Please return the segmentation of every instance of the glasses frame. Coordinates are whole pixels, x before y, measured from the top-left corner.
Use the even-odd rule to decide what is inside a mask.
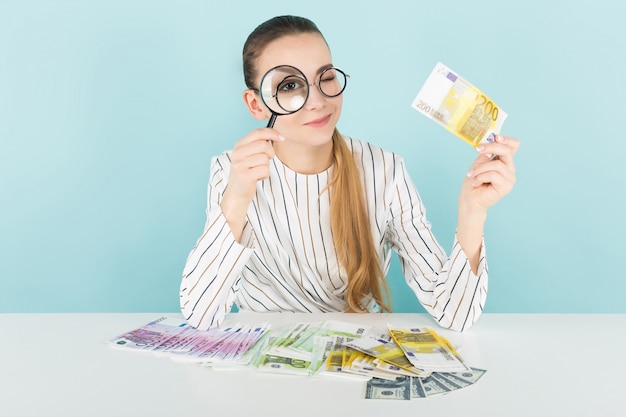
[[[317,78],[315,82],[311,84],[310,82],[308,85],[316,85],[320,93],[326,97],[331,98],[337,97],[342,94],[346,87],[349,75],[339,68],[332,66],[323,70]],[[326,94],[322,89],[320,83],[325,73],[331,70],[341,73],[344,77],[344,84],[339,92],[333,95]],[[305,76],[305,81],[309,82],[308,81]]]
[[[318,91],[324,96],[328,98],[332,98],[337,97],[345,91],[349,75],[339,68],[331,66],[323,70],[313,83],[310,83],[306,76],[302,71],[295,67],[290,65],[279,65],[272,68],[265,73],[260,82],[259,88],[255,88],[249,87],[249,90],[253,91],[260,95],[262,102],[268,107],[272,113],[272,115],[268,123],[267,127],[273,127],[275,120],[278,115],[287,115],[292,114],[302,109],[306,103],[308,99],[310,91],[310,87],[313,85],[317,86]],[[292,68],[295,72],[295,76],[303,79],[303,80],[307,86],[307,94],[301,106],[295,110],[289,111],[283,107],[278,99],[278,93],[274,92],[271,96],[282,110],[285,110],[285,113],[278,113],[266,103],[263,95],[260,89],[267,75],[276,69],[281,68],[282,67]],[[333,95],[329,95],[322,90],[320,83],[324,74],[331,69],[342,74],[345,81],[340,91]],[[301,78],[298,74],[302,74]]]

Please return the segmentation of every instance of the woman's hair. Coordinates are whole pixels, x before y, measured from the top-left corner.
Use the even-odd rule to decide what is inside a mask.
[[[243,66],[244,80],[248,88],[256,88],[255,83],[255,78],[257,74],[256,64],[258,59],[266,47],[273,41],[281,37],[291,35],[296,35],[306,33],[315,33],[319,35],[324,39],[323,35],[314,22],[306,18],[294,16],[277,16],[259,25],[255,29],[248,37],[243,48]]]
[[[340,133],[335,129],[333,135],[333,154],[334,164],[333,175],[327,187],[330,191],[330,205],[331,227],[334,242],[338,257],[348,275],[347,300],[348,312],[367,312],[368,301],[373,298],[380,307],[381,311],[391,311],[389,303],[389,292],[371,231],[371,226],[367,212],[360,174],[355,162],[353,155]]]
[[[360,174],[351,152],[341,134],[335,129],[333,136],[333,160],[334,166],[332,178],[325,190],[330,193],[331,230],[337,255],[348,276],[348,284],[346,294],[347,312],[367,312],[369,301],[375,300],[383,311],[391,311],[389,305],[389,292],[371,231],[371,226],[367,212]],[[284,36],[306,33],[317,33],[324,39],[323,35],[314,23],[306,18],[294,16],[277,16],[261,24],[248,36],[243,49],[243,65],[244,79],[248,88],[255,88],[254,81],[257,75],[256,63],[265,48],[273,41]]]

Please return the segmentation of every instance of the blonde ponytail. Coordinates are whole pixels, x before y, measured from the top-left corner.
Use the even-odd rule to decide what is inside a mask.
[[[374,243],[364,197],[360,174],[351,152],[341,134],[335,129],[333,136],[334,169],[332,178],[329,183],[331,226],[334,242],[338,257],[348,276],[348,285],[346,294],[347,312],[367,312],[368,302],[373,299],[377,302],[382,312],[390,312],[389,301],[389,292],[376,247]]]

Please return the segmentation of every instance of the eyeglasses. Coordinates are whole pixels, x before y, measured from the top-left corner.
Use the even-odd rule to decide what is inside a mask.
[[[300,70],[291,66],[284,65],[273,68],[267,72],[262,79],[259,89],[250,89],[261,94],[263,100],[274,113],[281,114],[289,114],[297,111],[303,107],[309,95],[309,87],[315,85],[323,96],[330,98],[339,96],[345,89],[349,75],[340,69],[335,67],[330,67],[322,71],[316,79],[314,83],[309,83],[305,75]]]
[[[321,94],[330,98],[336,97],[342,93],[345,89],[348,76],[342,70],[335,67],[330,67],[321,72],[314,83],[308,83],[306,77],[302,78],[296,75],[287,76],[279,82],[274,91],[276,95],[286,94],[295,95],[303,95],[301,90],[310,87],[308,86],[316,85]]]

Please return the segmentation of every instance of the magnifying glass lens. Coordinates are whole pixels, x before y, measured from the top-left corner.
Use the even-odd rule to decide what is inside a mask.
[[[266,106],[274,113],[280,115],[284,115],[293,113],[301,109],[305,103],[309,93],[309,86],[306,78],[302,72],[295,67],[284,65],[272,69],[265,74],[261,82],[260,90],[262,99]]]
[[[308,83],[301,77],[294,75],[290,75],[279,82],[275,89],[276,95],[276,100],[278,104],[284,111],[289,113],[297,111],[302,107],[308,95]]]

